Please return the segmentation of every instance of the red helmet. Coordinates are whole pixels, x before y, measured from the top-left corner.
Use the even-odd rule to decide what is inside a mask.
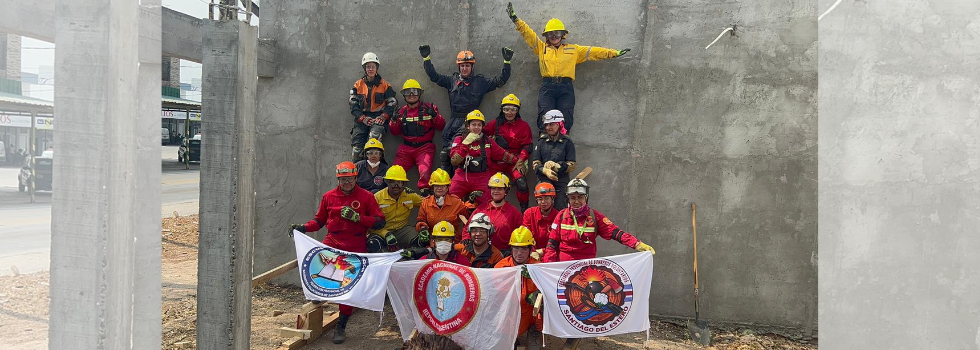
[[[358,171],[354,163],[347,161],[338,164],[336,168],[337,177],[355,177],[358,175]]]
[[[470,63],[475,65],[475,63],[476,63],[474,54],[470,51],[460,51],[457,55],[456,61],[457,65],[463,63]]]
[[[552,197],[556,196],[556,191],[555,187],[551,184],[546,182],[542,182],[535,187],[534,192],[535,197],[548,196],[552,196]]]

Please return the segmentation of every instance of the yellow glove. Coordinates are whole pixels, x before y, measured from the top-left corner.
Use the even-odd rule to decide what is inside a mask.
[[[543,255],[543,249],[538,249],[536,250],[535,250],[530,253],[530,257],[531,257],[537,260],[540,260]]]
[[[652,255],[656,253],[655,252],[654,249],[650,246],[642,242],[640,242],[636,245],[635,250],[643,252],[643,251],[647,251],[651,253]]]
[[[464,138],[462,143],[465,145],[469,145],[480,138],[480,135],[472,133],[470,133]]]
[[[547,177],[553,181],[558,181],[558,178],[554,171],[546,167],[545,167],[540,170],[545,174],[546,178]]]
[[[544,167],[549,169],[555,172],[559,171],[560,167],[561,166],[557,163],[553,161],[547,161],[546,163],[545,161]]]

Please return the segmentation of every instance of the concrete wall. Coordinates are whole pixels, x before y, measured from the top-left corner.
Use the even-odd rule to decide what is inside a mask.
[[[980,99],[980,3],[970,0],[943,1],[907,0],[892,2],[844,2],[820,21],[820,227],[822,234],[820,245],[820,320],[822,331],[841,336],[821,339],[821,347],[847,349],[976,349],[980,344],[980,301],[977,297],[980,241],[976,240],[980,219],[980,163],[977,156],[980,152]],[[820,9],[829,8],[833,1],[820,1]]]
[[[625,57],[580,65],[577,70],[575,139],[580,165],[596,168],[588,180],[594,189],[590,204],[658,250],[651,312],[662,316],[693,315],[690,221],[690,201],[699,202],[703,316],[715,322],[733,322],[782,327],[809,334],[816,323],[816,38],[815,5],[811,1],[742,3],[735,2],[630,0],[613,2],[569,1],[560,6],[521,1],[515,2],[517,13],[539,32],[550,17],[562,18],[569,30],[568,42],[634,50]],[[508,93],[517,93],[525,107],[524,118],[533,121],[540,78],[537,61],[504,12],[507,1],[389,1],[329,2],[305,0],[263,2],[260,36],[278,41],[276,77],[258,80],[257,199],[255,274],[292,259],[293,253],[285,226],[311,219],[321,194],[337,185],[332,168],[348,157],[351,120],[346,102],[350,85],[361,76],[360,56],[368,50],[381,55],[381,75],[398,88],[406,78],[418,78],[426,90],[423,100],[436,102],[444,112],[449,110],[446,91],[426,80],[417,48],[423,42],[433,46],[433,63],[440,72],[451,73],[456,51],[470,49],[477,55],[477,74],[499,75],[502,45],[516,50],[510,83],[485,98],[482,110],[496,116],[500,99]],[[739,37],[725,37],[708,51],[703,48],[731,23],[739,24]],[[612,242],[601,242],[599,256],[630,251]],[[396,141],[388,136],[384,141],[393,152]]]

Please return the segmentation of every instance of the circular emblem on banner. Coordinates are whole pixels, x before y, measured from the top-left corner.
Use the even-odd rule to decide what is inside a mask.
[[[415,306],[423,322],[427,325],[436,333],[442,335],[452,334],[464,328],[473,318],[479,309],[480,293],[479,282],[474,272],[468,267],[437,260],[434,260],[421,268],[415,278],[413,294]]]
[[[581,261],[571,265],[562,272],[557,285],[557,295],[560,308],[565,319],[574,327],[582,332],[595,334],[608,332],[619,326],[626,317],[632,304],[633,292],[631,281],[625,269],[611,260],[603,259],[590,259]]]
[[[368,259],[357,255],[347,254],[329,247],[311,249],[306,255],[301,265],[302,277],[302,282],[311,293],[324,297],[335,297],[343,295],[350,291],[362,276],[368,264]]]

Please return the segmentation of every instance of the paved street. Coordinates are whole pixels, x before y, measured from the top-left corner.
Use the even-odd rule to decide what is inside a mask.
[[[12,273],[12,266],[16,266],[20,273],[29,273],[49,269],[50,251],[51,192],[37,192],[35,203],[30,203],[30,196],[26,193],[17,192],[17,175],[20,169],[12,167],[0,167],[0,275],[8,275]],[[162,215],[170,216],[176,211],[180,216],[198,213],[199,183],[199,166],[193,163],[187,171],[185,166],[177,162],[177,146],[164,146],[161,159],[162,171]]]

